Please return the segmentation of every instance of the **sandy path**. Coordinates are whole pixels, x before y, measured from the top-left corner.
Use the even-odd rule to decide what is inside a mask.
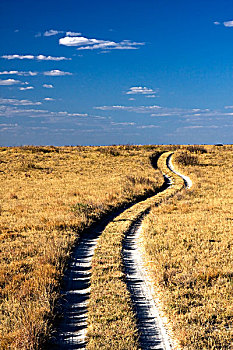
[[[108,223],[120,214],[123,210],[110,215],[98,225],[97,225],[86,234],[79,241],[73,252],[69,266],[65,273],[64,278],[60,309],[62,310],[62,315],[58,321],[56,327],[57,329],[46,348],[51,350],[62,349],[85,349],[85,336],[87,328],[87,303],[89,298],[91,262],[98,238]],[[138,220],[132,224],[130,229],[126,234],[123,251],[124,261],[128,287],[132,297],[138,320],[138,327],[140,335],[140,341],[142,349],[171,349],[170,342],[151,294],[150,288],[146,282],[147,278],[145,270],[143,266],[143,260],[137,243],[140,232],[141,224],[142,220],[146,213],[144,212]],[[165,183],[161,191],[172,185],[167,176],[165,175]],[[166,164],[172,171],[171,156]]]
[[[87,303],[89,298],[90,290],[91,262],[97,242],[98,238],[108,223],[114,219],[119,213],[113,213],[103,220],[86,234],[80,238],[79,242],[75,248],[71,257],[68,269],[65,272],[63,280],[63,286],[60,303],[59,311],[62,310],[62,314],[56,324],[56,330],[46,348],[50,350],[63,349],[85,349],[85,336],[87,328]]]
[[[139,341],[142,349],[149,350],[149,349],[170,350],[174,348],[172,341],[169,337],[165,326],[155,302],[156,294],[153,288],[153,284],[149,276],[146,271],[141,246],[140,232],[142,228],[142,222],[146,212],[137,221],[132,224],[129,230],[126,234],[123,247],[123,258],[124,262],[127,285],[131,295],[131,299],[133,303],[135,312],[137,317],[137,323],[139,334]],[[183,178],[186,187],[189,188],[192,186],[192,181],[187,177],[175,171],[171,162],[171,154],[167,159],[167,167],[173,172]],[[168,186],[172,186],[172,181]]]

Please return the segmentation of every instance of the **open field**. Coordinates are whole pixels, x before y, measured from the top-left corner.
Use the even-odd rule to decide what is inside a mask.
[[[163,178],[159,170],[152,168],[149,157],[158,151],[177,150],[173,156],[175,168],[190,177],[195,183],[190,190],[181,190],[183,183],[181,179],[167,170],[165,157],[160,157],[158,163],[159,168],[173,178],[174,185],[155,197],[144,200],[125,211],[108,225],[99,239],[92,263],[91,292],[88,317],[88,349],[139,349],[136,322],[125,283],[122,259],[122,242],[131,222],[139,217],[142,212],[158,204],[146,218],[143,224],[144,249],[156,289],[160,295],[161,307],[170,320],[174,335],[183,349],[231,349],[232,323],[232,246],[233,242],[232,225],[232,168],[233,146],[178,147],[165,146],[58,147],[28,147],[0,148],[1,174],[1,268],[0,272],[1,306],[0,347],[4,349],[39,349],[49,334],[55,302],[59,293],[59,286],[63,270],[73,246],[84,229],[110,211],[153,192],[163,184]]]
[[[36,349],[48,334],[50,321],[53,317],[54,302],[57,297],[59,283],[64,266],[74,243],[83,229],[112,209],[134,200],[139,196],[153,192],[156,187],[161,185],[163,181],[161,174],[151,167],[149,157],[158,147],[118,146],[112,147],[29,147],[5,148],[0,148],[1,174],[1,224],[1,268],[0,272],[1,302],[0,311],[1,315],[0,344],[1,349]]]
[[[233,305],[232,301],[233,291],[233,258],[232,254],[233,244],[233,230],[232,219],[233,191],[232,187],[233,175],[232,170],[233,146],[214,147],[205,145],[206,153],[196,153],[195,148],[190,148],[192,152],[187,154],[176,152],[174,162],[175,168],[192,179],[195,185],[189,190],[184,190],[165,202],[159,208],[154,208],[144,221],[144,246],[156,289],[160,296],[165,312],[168,316],[175,335],[183,349],[232,349],[233,327]]]

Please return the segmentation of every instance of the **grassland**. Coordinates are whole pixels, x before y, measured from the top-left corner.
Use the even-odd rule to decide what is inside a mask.
[[[117,146],[113,147],[28,147],[0,148],[1,177],[1,207],[0,226],[1,240],[0,263],[1,268],[0,273],[1,302],[0,307],[0,349],[36,349],[41,347],[44,339],[48,336],[53,315],[54,305],[59,293],[59,285],[64,267],[74,244],[83,230],[107,212],[134,200],[139,197],[152,192],[162,183],[162,178],[158,170],[154,171],[150,163],[149,157],[158,147]]]
[[[152,272],[155,287],[159,294],[163,309],[170,320],[175,335],[183,349],[231,349],[232,329],[232,279],[233,275],[232,256],[233,237],[232,226],[232,168],[233,146],[177,147],[118,146],[110,147],[29,147],[0,148],[1,207],[0,226],[1,233],[0,272],[1,301],[0,308],[0,349],[39,349],[50,332],[50,326],[54,316],[54,304],[59,294],[59,286],[63,270],[73,246],[85,229],[108,212],[153,192],[163,181],[160,171],[152,169],[149,158],[152,153],[177,148],[173,163],[183,173],[190,176],[194,183],[191,190],[181,190],[182,182],[172,174],[175,185],[166,192],[142,202],[124,212],[122,216],[108,225],[100,238],[93,261],[91,297],[89,307],[88,349],[138,349],[136,325],[128,292],[124,283],[121,250],[123,237],[132,220],[138,217],[142,211],[156,204],[162,204],[153,209],[144,222],[144,247],[149,267]],[[161,160],[159,165],[162,171],[167,172],[165,162]]]
[[[175,155],[173,163],[181,172],[191,177],[194,183],[193,187],[189,190],[183,190],[164,202],[161,206],[154,208],[144,222],[144,247],[149,267],[152,272],[155,288],[159,294],[165,312],[169,319],[175,335],[179,342],[182,349],[233,349],[233,305],[232,301],[233,289],[233,258],[232,254],[233,244],[232,214],[233,196],[232,182],[233,178],[232,172],[233,146],[218,147],[214,146],[206,146],[205,148],[189,147],[191,152],[186,152],[182,150]]]

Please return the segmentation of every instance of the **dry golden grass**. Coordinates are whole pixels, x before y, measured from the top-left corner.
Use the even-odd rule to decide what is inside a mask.
[[[28,147],[0,149],[1,173],[1,205],[0,228],[1,232],[0,271],[1,303],[0,348],[5,349],[38,349],[49,334],[54,304],[59,292],[59,283],[65,263],[75,242],[84,229],[107,212],[152,191],[163,182],[161,175],[151,167],[149,157],[154,151],[181,148],[174,163],[184,173],[190,176],[194,182],[193,189],[175,194],[183,185],[179,178],[166,170],[165,155],[159,160],[159,166],[163,172],[171,174],[175,185],[164,193],[144,201],[125,211],[120,217],[121,221],[114,221],[108,225],[98,243],[93,262],[91,297],[89,307],[88,349],[138,349],[136,326],[129,295],[124,282],[121,251],[123,237],[132,219],[137,218],[140,213],[154,204],[164,202],[161,206],[152,210],[145,223],[146,241],[145,247],[150,265],[154,272],[154,279],[166,312],[170,317],[181,346],[186,349],[231,349],[232,325],[232,278],[233,274],[232,257],[232,164],[233,146],[217,147],[157,147],[116,146],[112,147]],[[182,154],[184,148],[188,153]]]
[[[184,161],[187,157],[182,151],[177,153],[173,163],[183,173],[191,177],[194,183],[193,187],[189,190],[183,190],[158,208],[154,208],[144,222],[144,239],[147,258],[153,271],[154,282],[162,300],[164,309],[169,318],[175,335],[184,349],[232,349],[233,327],[233,305],[232,301],[233,291],[233,237],[232,220],[233,190],[232,186],[233,178],[232,168],[233,152],[233,146],[206,146],[207,153],[193,149],[191,145],[187,155],[197,157],[192,166],[189,162]]]
[[[1,293],[0,316],[0,349],[36,349],[40,347],[44,339],[49,333],[50,322],[53,317],[54,303],[57,297],[59,289],[59,283],[65,263],[75,242],[83,229],[112,209],[134,200],[139,196],[152,192],[162,181],[159,171],[155,172],[150,164],[149,157],[157,148],[155,147],[120,146],[108,147],[28,147],[0,148],[1,177],[0,218],[1,247],[0,256],[0,281]]]

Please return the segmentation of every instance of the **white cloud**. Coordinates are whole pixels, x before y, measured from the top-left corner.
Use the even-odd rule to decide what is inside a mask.
[[[42,73],[46,76],[62,76],[69,75],[73,75],[72,73],[68,72],[66,72],[58,70],[52,70],[50,71],[49,71]]]
[[[5,55],[1,56],[1,58],[8,59],[8,60],[17,59],[30,59],[30,60],[35,58],[35,56],[31,55],[22,55],[14,54],[12,55]]]
[[[68,113],[65,115],[72,117],[77,117],[75,116],[80,117],[86,117],[89,115],[86,113],[69,113],[65,112]]]
[[[53,88],[55,87],[51,84],[43,84],[43,87],[46,88],[51,89],[49,88]]]
[[[160,126],[154,125],[140,125],[142,126],[137,126],[137,129],[147,129],[156,128],[160,128]]]
[[[61,33],[64,33],[64,31],[50,30],[46,31],[43,35],[49,37],[49,36],[53,36]]]
[[[45,61],[49,60],[54,61],[71,60],[71,58],[61,57],[55,57],[49,56],[40,55],[36,56],[36,59],[39,60],[47,60]]]
[[[70,36],[71,37],[76,36],[80,36],[81,34],[82,33],[78,33],[69,31],[67,33],[66,31],[66,36]]]
[[[179,128],[178,129],[178,130],[183,129],[200,129],[204,128],[211,129],[217,129],[221,127],[222,126],[216,125],[197,125],[195,126],[186,126]]]
[[[131,112],[142,113],[150,113],[155,111],[159,111],[163,109],[162,107],[156,105],[150,106],[134,106],[136,107],[128,106],[115,105],[113,106],[106,106],[94,107],[94,109],[103,110],[119,110]]]
[[[102,106],[94,107],[94,109],[105,111],[118,111],[131,112],[143,114],[150,114],[151,117],[176,117],[183,118],[187,120],[189,119],[193,121],[195,120],[199,120],[203,117],[206,121],[208,118],[214,118],[231,117],[233,114],[233,112],[227,113],[217,110],[204,109],[194,108],[187,109],[183,108],[174,108],[162,107],[157,105],[145,106],[129,106],[115,105],[113,106]]]
[[[137,87],[132,87],[125,93],[128,94],[136,94],[149,95],[153,95],[154,98],[155,96],[154,94],[157,92],[153,90],[153,89],[145,87],[140,87],[141,86]]]
[[[216,21],[213,23],[216,25],[220,25],[220,22]]]
[[[78,50],[88,50],[103,49],[107,50],[118,49],[137,49],[139,45],[143,45],[146,43],[141,43],[133,42],[129,40],[125,40],[118,43],[113,41],[95,39],[95,38],[91,39],[81,36],[67,36],[58,40],[60,45],[71,46],[79,46]]]
[[[54,101],[54,99],[49,97],[44,98],[45,101]]]
[[[39,73],[30,71],[27,72],[19,71],[2,71],[1,73],[0,71],[0,75],[12,75],[27,76],[35,76]]]
[[[41,105],[41,102],[35,102],[27,100],[18,100],[14,98],[0,98],[0,105],[4,105],[5,103],[5,105],[20,106],[31,106],[35,105],[36,106]]]
[[[155,98],[159,96],[154,95],[147,95],[144,97],[149,98]]]
[[[36,118],[44,116],[49,116],[49,114],[50,112],[46,110],[30,109],[22,109],[18,107],[22,107],[26,106],[24,104],[20,104],[14,105],[10,104],[12,105],[4,106],[0,106],[0,115],[1,117],[5,117],[7,118],[16,116],[18,117],[22,116],[26,116],[32,118]]]
[[[40,61],[44,60],[47,61],[58,61],[67,60],[71,60],[71,58],[61,57],[57,57],[41,55],[41,54],[36,56],[32,55],[22,55],[15,54],[11,55],[4,55],[0,57],[8,60],[19,59],[21,60],[26,59],[32,60],[36,59]]]
[[[119,125],[130,126],[134,126],[135,124],[135,122],[111,122],[111,125]]]
[[[0,85],[3,86],[10,86],[18,84],[21,84],[21,82],[17,80],[12,79],[8,79],[4,80],[0,79]]]
[[[0,105],[5,105],[3,104],[9,105],[20,106],[37,105],[41,105],[41,102],[35,102],[28,100],[24,100],[10,99],[0,98]]]
[[[222,23],[225,25],[223,26],[228,27],[233,27],[233,21],[227,21]]]
[[[14,127],[19,125],[17,123],[13,124],[10,124],[2,123],[1,122],[0,127]]]
[[[32,86],[28,86],[26,87],[20,87],[19,90],[23,91],[27,90],[31,90],[35,88]]]
[[[35,76],[39,73],[35,72],[29,71],[27,72],[18,72],[18,75],[27,76]]]
[[[89,39],[81,36],[77,37],[70,37],[69,36],[59,39],[59,44],[67,46],[77,46],[97,44],[99,43],[99,40],[95,39]]]
[[[129,98],[129,101],[134,101],[136,99],[134,98]]]
[[[0,75],[14,75],[20,73],[17,71],[2,71],[1,73],[0,71]]]

